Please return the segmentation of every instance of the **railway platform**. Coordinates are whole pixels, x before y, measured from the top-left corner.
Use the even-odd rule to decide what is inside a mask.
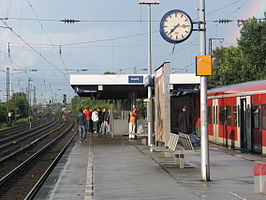
[[[200,155],[185,155],[185,169],[178,168],[171,159],[164,158],[157,152],[151,152],[147,146],[141,144],[140,140],[130,140],[125,136],[105,137],[94,134],[89,136],[88,141],[80,144],[75,140],[62,160],[48,179],[47,182],[35,198],[39,200],[49,199],[56,200],[79,200],[83,199],[88,200],[156,200],[187,199],[192,200],[197,199],[218,200],[222,199],[231,200],[243,199],[252,200],[257,200],[266,199],[266,195],[254,193],[254,186],[252,165],[258,162],[266,162],[266,158],[256,155],[248,154],[215,145],[210,144],[211,182],[201,182]]]

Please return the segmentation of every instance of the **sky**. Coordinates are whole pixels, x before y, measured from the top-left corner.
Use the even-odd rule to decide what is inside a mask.
[[[0,13],[0,102],[6,102],[6,68],[10,67],[11,77],[11,92],[25,92],[30,78],[31,87],[36,89],[37,103],[56,102],[62,102],[63,94],[67,95],[68,103],[75,94],[69,83],[69,74],[102,74],[107,71],[124,74],[138,73],[143,74],[147,73],[147,46],[148,40],[147,29],[148,7],[144,5],[139,5],[138,0],[74,0],[1,0]],[[152,65],[153,71],[164,62],[170,62],[171,73],[195,73],[195,56],[199,54],[199,32],[194,31],[186,41],[175,45],[168,43],[159,34],[159,23],[164,14],[173,9],[179,9],[188,13],[194,23],[198,21],[198,10],[199,0],[160,0],[160,5],[152,5]],[[240,29],[236,20],[254,17],[263,18],[266,10],[266,0],[206,0],[206,30],[207,53],[209,38],[222,38],[223,40],[213,39],[213,49],[222,46],[226,47],[236,45]],[[231,19],[233,23],[223,24],[214,22],[220,19]],[[74,23],[64,23],[59,20],[72,19],[81,21]]]

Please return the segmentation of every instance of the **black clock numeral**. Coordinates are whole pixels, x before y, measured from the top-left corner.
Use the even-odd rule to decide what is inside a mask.
[[[182,38],[184,38],[184,35],[181,35]]]
[[[178,36],[176,36],[176,40],[178,40]]]

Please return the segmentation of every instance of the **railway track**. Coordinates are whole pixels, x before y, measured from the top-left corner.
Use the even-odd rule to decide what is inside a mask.
[[[9,150],[4,153],[0,153],[0,199],[10,200],[19,199],[32,199],[52,169],[54,167],[66,148],[76,134],[77,130],[73,121],[69,118],[65,121],[58,120],[52,123],[52,125],[44,130],[34,133],[29,137],[23,137],[18,140],[20,141],[13,142]]]
[[[54,127],[57,123],[59,127],[60,125],[60,123],[58,119],[54,119],[48,123],[46,123],[32,130],[26,131],[19,133],[15,134],[11,134],[11,135],[1,140],[0,141],[0,161],[4,159],[4,156],[8,156],[13,153],[27,145],[41,137],[41,135],[43,135],[50,130],[54,130]]]
[[[6,129],[0,131],[0,141],[6,139],[4,138],[12,137],[10,136],[16,135],[20,133],[30,131],[30,127],[29,123],[25,123],[27,124],[23,124]],[[52,118],[42,118],[32,122],[31,125],[31,130],[33,130],[46,125],[50,123],[54,119]]]

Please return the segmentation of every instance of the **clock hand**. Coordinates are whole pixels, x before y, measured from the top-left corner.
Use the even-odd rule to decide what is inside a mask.
[[[168,34],[171,34],[180,24],[177,24],[173,29],[172,28]]]
[[[188,25],[183,24],[182,27],[182,28],[191,27]]]

